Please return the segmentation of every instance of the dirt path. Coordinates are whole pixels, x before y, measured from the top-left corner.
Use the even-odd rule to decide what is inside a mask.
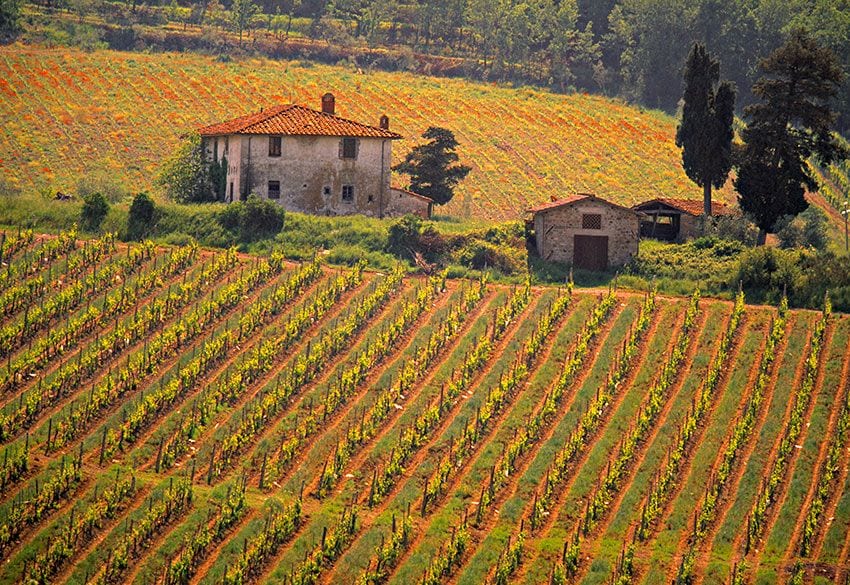
[[[794,448],[789,455],[784,475],[771,502],[765,515],[763,527],[758,542],[752,544],[757,554],[771,534],[776,520],[783,507],[788,495],[788,488],[794,474],[801,449]],[[824,365],[831,346],[834,332],[834,324],[828,323],[825,333],[824,339],[817,366],[816,381],[803,416],[804,421],[809,421],[822,390],[825,371]],[[758,571],[761,561],[760,553],[754,560],[748,574],[755,575]],[[766,469],[762,479],[765,481],[772,468],[775,458],[775,452],[771,452],[770,464]],[[808,427],[805,427],[798,438],[798,445],[803,445],[808,434]],[[795,525],[794,532],[790,535],[789,544],[797,539],[800,527]],[[775,447],[777,451],[784,433],[779,436]],[[794,400],[791,400],[790,408],[793,409]]]
[[[534,447],[519,459],[506,493],[499,495],[491,506],[492,510],[499,510],[510,499],[517,496],[520,481],[546,444],[550,442],[556,433],[558,424],[574,406],[578,390],[585,384],[593,368],[592,363],[572,385],[573,394],[561,406]],[[627,394],[635,385],[637,378],[649,359],[648,347],[662,322],[664,307],[656,307],[650,322],[639,343],[637,353],[629,367],[629,371],[621,383],[621,389],[608,407],[606,415],[593,436],[598,437],[608,429],[614,414],[619,410]],[[462,570],[474,557],[476,552],[485,542],[487,537],[500,521],[496,514],[490,514],[482,526],[472,528],[470,540],[474,547],[464,557],[464,562],[449,579],[447,583],[456,584],[462,575]],[[676,316],[671,333],[671,339],[661,351],[662,355],[666,354],[681,328],[681,321]],[[530,513],[523,511],[523,522],[530,519]],[[519,527],[515,527],[511,539],[519,535]],[[609,329],[605,334],[605,340],[611,334]],[[595,440],[588,438],[588,444],[592,444]],[[566,493],[569,488],[564,488],[560,493]],[[542,533],[544,529],[538,531],[538,538]]]

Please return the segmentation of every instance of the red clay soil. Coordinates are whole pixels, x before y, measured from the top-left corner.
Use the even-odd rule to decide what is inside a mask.
[[[532,314],[540,303],[540,297],[536,297],[536,303],[533,299],[520,314],[516,316],[492,351],[490,357],[484,365],[476,372],[468,386],[469,390],[458,398],[431,434],[431,439],[417,450],[412,458],[405,467],[408,470],[415,470],[428,458],[441,456],[442,450],[436,446],[458,413],[464,403],[468,392],[474,391],[501,359],[508,345],[515,339],[526,315]],[[361,518],[359,532],[362,533],[373,525],[379,516],[390,504],[402,488],[402,483],[414,479],[406,474],[396,480],[394,487],[383,499],[380,503],[372,508],[366,507],[360,510],[359,517]],[[320,577],[320,582],[334,582],[335,566]],[[415,532],[411,545],[416,545],[422,537],[420,530]]]
[[[787,498],[788,487],[794,472],[801,449],[794,448],[788,458],[785,474],[772,501],[766,511],[764,527],[757,543],[752,543],[752,547],[757,553],[761,545],[770,535],[777,517]],[[823,388],[824,369],[823,365],[831,345],[835,326],[830,322],[827,326],[822,349],[818,360],[816,381],[803,417],[806,421],[810,419],[819,395]],[[769,464],[762,476],[762,482],[766,481],[776,459],[776,454],[784,433],[779,436],[769,459]],[[761,558],[760,554],[754,560],[748,573],[753,576],[757,573]],[[788,544],[799,538],[798,534],[801,527],[796,525]],[[807,435],[808,427],[806,427],[798,439],[800,446],[804,443]],[[790,400],[789,408],[793,408],[794,400]]]
[[[505,493],[499,495],[491,505],[491,509],[496,510],[500,509],[508,499],[515,496],[521,479],[537,456],[541,448],[551,440],[561,419],[575,406],[576,393],[585,383],[593,368],[593,364],[589,364],[571,386],[574,391],[568,400],[564,401],[533,448],[520,458]],[[597,437],[607,429],[610,418],[619,408],[626,394],[634,385],[637,376],[645,364],[648,357],[646,349],[661,323],[663,308],[657,306],[649,326],[640,341],[637,355],[629,366],[629,372],[621,384],[621,388],[608,408],[593,436]],[[475,553],[498,522],[498,517],[491,513],[481,527],[472,527],[469,538],[474,548],[468,548],[461,565],[447,581],[456,584],[462,573],[461,569],[472,559]],[[677,320],[671,332],[671,341],[676,338],[682,324]],[[606,324],[606,340],[614,323],[613,320]],[[522,513],[524,519],[529,520],[531,513],[527,511]],[[511,538],[518,536],[520,527],[516,527]],[[536,410],[542,407],[544,396]],[[602,343],[602,337],[598,336],[598,343]],[[595,440],[591,438],[587,444],[591,444]]]
[[[751,436],[756,439],[748,443],[743,451],[738,457],[738,464],[733,471],[729,481],[729,490],[722,495],[717,507],[717,517],[706,536],[694,569],[694,574],[698,582],[702,582],[711,556],[711,546],[731,509],[747,466],[753,455],[758,443],[757,439],[760,435],[768,416],[769,408],[773,400],[779,373],[786,365],[784,359],[790,335],[799,320],[797,314],[791,314],[787,320],[783,336],[775,349],[777,357],[774,361],[768,382],[762,400],[762,404],[751,432]],[[802,376],[803,354],[795,368],[798,376]]]
[[[832,441],[830,439],[835,436],[835,430],[846,400],[847,393],[850,387],[847,382],[848,364],[850,364],[850,352],[845,352],[843,359],[842,374],[832,407],[826,431],[823,436],[813,474],[806,497],[795,522],[795,528],[790,540],[783,559],[786,564],[791,564],[797,555],[806,518],[812,503],[815,493],[820,486],[822,479],[823,465],[828,453]],[[823,515],[819,533],[823,535],[828,527],[827,516]],[[830,348],[826,345],[822,351],[826,354]],[[816,555],[811,555],[810,558],[816,559]],[[845,455],[848,449],[844,449]]]
[[[736,424],[742,417],[751,398],[758,376],[759,370],[754,359],[754,365],[750,370],[737,407],[734,417],[727,422],[728,426],[726,436],[718,448],[717,454],[708,474],[708,481],[706,488],[713,482],[724,459],[724,452]],[[674,581],[679,567],[679,561],[683,556],[689,545],[691,536],[691,531],[683,530],[672,561],[668,566],[668,580]],[[756,355],[763,356],[768,336],[769,322],[756,323],[756,319],[763,320],[767,317],[763,313],[754,318],[751,328],[755,331],[763,330],[764,334],[761,338]],[[733,473],[743,473],[746,460],[739,455],[734,463]],[[725,505],[726,500],[730,500],[728,486],[728,482],[726,487],[720,494],[720,506]],[[756,435],[752,432],[746,440],[746,444],[754,448]],[[710,526],[711,534],[715,530],[718,524],[716,515]],[[728,391],[728,386],[721,395]],[[699,508],[695,507],[695,512]]]

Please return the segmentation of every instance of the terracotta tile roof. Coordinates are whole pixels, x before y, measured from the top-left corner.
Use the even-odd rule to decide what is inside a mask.
[[[401,135],[381,128],[369,126],[333,115],[320,112],[298,105],[278,105],[257,112],[201,128],[198,131],[201,136],[217,136],[235,134],[313,136],[334,136],[395,139],[400,139]]]
[[[428,202],[433,203],[432,199],[428,197],[414,192],[409,190],[397,187],[390,187],[391,191],[401,192],[405,194]]]
[[[703,201],[674,198],[657,198],[634,206],[634,209],[642,211],[644,207],[654,203],[660,203],[668,206],[693,216],[700,216],[703,212]],[[731,206],[716,201],[712,201],[712,215],[731,215],[735,214],[735,209]]]
[[[568,205],[587,199],[594,200],[608,205],[635,213],[633,209],[619,205],[610,201],[603,199],[592,194],[580,193],[568,197],[541,204],[525,210],[530,213],[536,213]]]

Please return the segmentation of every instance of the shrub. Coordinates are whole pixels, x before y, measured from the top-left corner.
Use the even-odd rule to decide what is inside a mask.
[[[138,241],[148,236],[153,230],[155,221],[156,209],[154,202],[146,193],[142,192],[135,196],[129,210],[127,225],[127,239]]]
[[[283,208],[271,201],[260,198],[253,194],[245,201],[230,204],[219,214],[219,222],[226,229],[236,234],[240,242],[247,243],[275,236],[283,228],[285,212]]]
[[[827,219],[824,213],[817,207],[810,205],[806,210],[797,216],[784,216],[777,221],[776,232],[781,247],[785,249],[807,247],[822,250],[826,249],[828,243],[827,224]]]
[[[92,193],[83,198],[83,204],[81,212],[81,224],[83,228],[88,231],[97,231],[100,227],[102,223],[109,211],[109,204],[104,196],[99,193]]]
[[[399,256],[409,258],[413,251],[418,251],[419,247],[419,238],[422,232],[422,221],[420,217],[410,214],[408,214],[391,224],[388,230],[388,237],[387,248],[390,252]]]

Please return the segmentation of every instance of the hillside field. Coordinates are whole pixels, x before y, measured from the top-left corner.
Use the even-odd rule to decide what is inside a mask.
[[[698,298],[673,298],[616,291],[503,285],[341,268],[219,251],[120,244],[109,237],[82,242],[72,232],[44,238],[25,231],[3,238],[0,278],[0,583],[588,583],[669,583],[673,578],[702,583],[845,582],[850,564],[850,452],[846,441],[850,420],[850,316],[798,310]]]
[[[565,96],[532,89],[515,89],[454,79],[432,78],[403,73],[370,72],[306,63],[245,60],[222,63],[211,57],[188,54],[152,54],[36,48],[13,45],[0,48],[0,174],[21,189],[72,190],[84,175],[106,176],[123,182],[131,192],[150,188],[164,158],[177,146],[181,136],[193,129],[278,103],[298,103],[319,110],[319,97],[328,90],[336,94],[338,115],[376,125],[381,114],[389,115],[392,129],[405,137],[394,144],[394,162],[399,162],[429,125],[445,126],[457,134],[461,158],[474,169],[453,201],[440,213],[494,219],[516,219],[530,205],[576,192],[590,192],[629,205],[660,196],[701,199],[701,191],[684,174],[674,142],[675,120],[661,112],[643,111],[615,100],[580,94]],[[717,194],[720,200],[734,202],[730,184]]]

